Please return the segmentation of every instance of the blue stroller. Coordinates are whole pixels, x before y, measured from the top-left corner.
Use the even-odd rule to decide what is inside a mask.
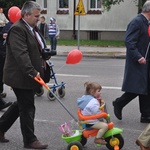
[[[47,62],[50,67],[51,74],[50,79],[53,79],[54,80],[54,84],[51,86],[49,86],[50,89],[47,93],[47,97],[50,101],[54,101],[56,99],[55,97],[51,92],[51,91],[55,94],[59,96],[61,98],[63,98],[65,95],[65,84],[66,83],[62,82],[59,84],[58,84],[55,74],[53,67],[54,66],[52,62],[49,60]],[[42,86],[41,88],[37,89],[36,88],[35,95],[40,96],[44,94],[44,90]]]

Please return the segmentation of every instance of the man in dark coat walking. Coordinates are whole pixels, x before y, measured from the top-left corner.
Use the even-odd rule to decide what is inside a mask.
[[[123,82],[122,89],[125,93],[114,101],[113,100],[114,112],[116,116],[119,120],[122,120],[122,110],[125,105],[126,105],[136,97],[138,96],[139,98],[140,110],[141,116],[141,120],[139,120],[143,123],[147,123],[150,122],[150,79],[149,75],[150,69],[149,63],[150,59],[149,49],[150,39],[148,32],[149,23],[150,17],[150,1],[145,1],[147,2],[143,5],[142,12],[142,13],[137,15],[128,25],[125,37],[125,44],[127,49],[126,54],[126,61],[124,74],[124,78]]]
[[[6,97],[6,93],[3,92],[4,87],[3,82],[3,70],[6,54],[6,43],[5,45],[7,33],[12,24],[11,22],[8,22],[3,28],[1,32],[0,33],[0,110],[4,109],[11,105],[13,103],[11,102],[5,102],[2,98]]]
[[[2,91],[4,91],[3,76],[3,70],[6,54],[6,40],[7,34],[9,30],[9,29],[13,23],[10,21],[3,27],[3,28],[1,32],[0,33],[0,95],[3,99],[4,98],[6,97],[6,93],[4,92]]]

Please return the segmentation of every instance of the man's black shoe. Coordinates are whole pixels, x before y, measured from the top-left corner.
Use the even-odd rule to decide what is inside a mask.
[[[116,117],[120,120],[122,120],[122,109],[117,106],[117,102],[115,101],[112,102],[112,103],[114,107],[114,113]]]
[[[140,122],[143,123],[150,123],[150,117],[145,117],[141,116],[141,118]]]
[[[1,131],[0,132],[0,143],[5,143],[9,142],[9,140],[5,138],[5,133]]]
[[[5,98],[7,94],[5,93],[0,93],[1,98]]]
[[[4,109],[8,107],[13,103],[11,102],[7,102],[9,103],[4,102],[6,103],[2,104],[1,103],[0,110]]]
[[[42,144],[37,140],[29,144],[24,144],[24,148],[31,149],[47,149],[48,145],[46,144]]]

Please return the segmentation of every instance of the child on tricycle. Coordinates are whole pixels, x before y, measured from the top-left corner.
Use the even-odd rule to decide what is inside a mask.
[[[124,143],[124,140],[121,134],[123,131],[122,129],[114,127],[114,123],[110,121],[110,116],[107,112],[106,107],[104,100],[101,100],[100,93],[100,92],[102,88],[100,84],[93,82],[87,82],[84,84],[86,88],[85,93],[83,96],[77,99],[78,106],[78,110],[77,112],[79,121],[74,118],[73,115],[72,116],[68,110],[67,110],[72,117],[77,121],[79,126],[81,127],[80,130],[74,130],[70,129],[68,125],[66,123],[62,125],[61,125],[62,139],[64,139],[68,144],[67,150],[83,150],[83,146],[87,143],[87,138],[91,137],[95,137],[94,142],[97,146],[106,145],[106,147],[110,150],[119,150],[123,147]]]
[[[97,114],[99,114],[103,111],[99,108],[101,107],[100,104],[101,99],[100,94],[102,88],[101,85],[95,82],[87,82],[83,85],[86,87],[85,93],[86,94],[79,98],[78,98],[77,102],[78,104],[78,108],[81,109],[81,112],[83,116],[87,116]],[[102,138],[104,134],[108,129],[108,127],[107,123],[105,123],[103,118],[99,118],[101,119],[85,120],[89,123],[86,124],[86,128],[92,128],[97,129],[99,130],[96,136],[94,141],[96,144],[100,144],[105,145],[108,143]]]

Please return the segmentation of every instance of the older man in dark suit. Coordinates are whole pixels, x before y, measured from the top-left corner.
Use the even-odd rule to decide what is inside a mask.
[[[8,33],[6,47],[7,45],[6,54],[6,59],[4,67],[4,83],[11,86],[17,98],[17,102],[12,105],[0,119],[0,142],[9,142],[5,138],[4,134],[11,126],[18,116],[20,116],[21,131],[23,136],[24,147],[32,149],[45,149],[48,145],[40,143],[34,133],[34,119],[35,115],[34,94],[34,89],[40,85],[32,79],[35,77],[40,78],[40,76],[44,78],[45,60],[42,58],[41,49],[45,47],[44,39],[38,31],[34,31],[34,29],[37,25],[40,15],[40,5],[33,1],[26,1],[21,10],[22,19],[17,22],[13,24]],[[36,35],[38,38],[37,40]]]
[[[142,12],[142,13],[137,15],[128,25],[125,37],[125,42],[127,50],[126,57],[126,61],[122,91],[126,92],[120,97],[113,101],[114,108],[114,112],[117,118],[120,120],[122,119],[122,111],[123,107],[124,107],[137,96],[139,97],[140,110],[141,116],[141,120],[139,120],[143,123],[149,123],[150,121],[150,63],[150,54],[149,50],[150,38],[150,34],[149,36],[148,31],[150,16],[150,1],[145,1],[147,2],[143,5]]]

